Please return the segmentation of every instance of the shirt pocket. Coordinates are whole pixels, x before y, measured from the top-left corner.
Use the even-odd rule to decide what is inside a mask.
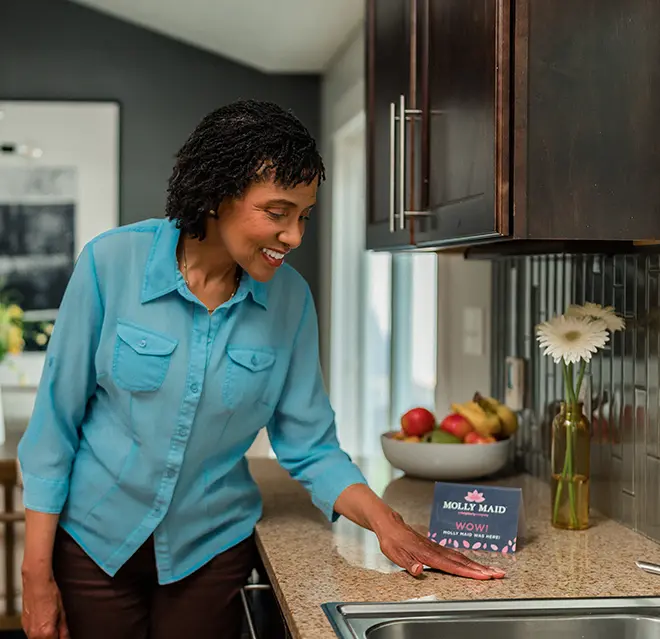
[[[116,342],[113,361],[113,379],[120,388],[133,392],[147,392],[157,390],[162,384],[165,378],[169,367],[172,354],[178,344],[178,340],[122,320],[118,320]]]
[[[268,350],[228,346],[227,353],[229,359],[225,381],[223,385],[223,400],[226,406],[233,410],[242,406],[260,403],[270,406],[274,405],[276,400],[268,390],[273,387],[273,371],[276,360],[275,352]]]

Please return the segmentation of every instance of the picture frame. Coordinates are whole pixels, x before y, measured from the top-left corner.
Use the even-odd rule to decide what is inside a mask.
[[[42,327],[55,321],[61,298],[80,250],[95,236],[120,224],[120,158],[121,106],[117,100],[17,100],[0,98],[0,278],[4,288],[25,311],[26,347],[23,353],[7,357],[0,365],[0,384],[5,392],[18,387],[23,391],[36,387],[41,376],[46,345],[34,340]]]

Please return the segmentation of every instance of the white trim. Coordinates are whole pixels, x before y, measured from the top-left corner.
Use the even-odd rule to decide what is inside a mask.
[[[361,447],[360,416],[361,371],[359,359],[356,355],[361,341],[361,319],[363,294],[362,259],[365,247],[365,232],[366,212],[364,207],[366,174],[365,116],[360,112],[339,129],[333,137],[332,157],[333,161],[331,246],[330,255],[330,313],[329,386],[331,401],[338,418],[337,425],[342,445],[349,451],[357,450]]]
[[[362,135],[366,130],[366,116],[363,109],[349,119],[337,129],[333,136],[333,142],[334,150],[336,150],[337,144],[346,139],[358,135]]]

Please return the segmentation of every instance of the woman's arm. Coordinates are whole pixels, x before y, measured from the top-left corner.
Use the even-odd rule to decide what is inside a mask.
[[[54,578],[52,562],[53,558],[53,549],[59,516],[54,514],[36,512],[28,509],[26,513],[25,553],[22,569],[22,626],[28,639],[70,639],[60,593]]]
[[[25,542],[24,559],[22,569],[23,577],[30,579],[38,577],[48,579],[52,578],[52,564],[54,541],[60,515],[39,512],[26,509],[25,514]]]
[[[86,245],[77,261],[63,298],[48,348],[31,419],[18,447],[18,456],[23,488],[23,499],[26,515],[25,546],[22,568],[23,586],[22,624],[27,636],[45,639],[67,639],[69,635],[61,599],[53,574],[53,549],[60,513],[68,497],[71,468],[79,446],[80,436],[79,431],[89,400],[96,388],[95,356],[98,345],[104,310],[96,276],[96,269],[91,245]]]
[[[340,494],[350,485],[367,483],[362,474],[339,445],[334,420],[334,415],[324,385],[319,364],[317,315],[311,292],[305,282],[292,282],[291,287],[304,285],[301,315],[295,338],[286,381],[274,415],[267,428],[271,445],[281,465],[308,490],[315,505],[332,521],[338,516],[333,508]]]
[[[381,551],[396,564],[407,570],[412,576],[418,576],[426,566],[459,576],[481,580],[503,578],[505,573],[501,570],[484,566],[470,560],[460,553],[442,547],[430,541],[415,531],[403,521],[402,517],[381,500],[367,485],[355,484],[345,489],[340,495],[335,505],[334,510],[360,526],[375,533],[379,540]]]
[[[23,486],[23,501],[26,509],[43,513],[60,514],[68,496],[71,467],[79,446],[81,425],[89,400],[96,388],[95,356],[99,341],[104,311],[97,281],[92,246],[88,244],[83,250],[77,262],[64,294],[48,347],[33,411],[26,431],[18,445],[18,458]]]
[[[330,520],[342,515],[377,535],[383,553],[391,560],[414,575],[420,574],[425,565],[453,574],[479,579],[501,578],[504,572],[482,566],[468,559],[459,553],[436,545],[414,531],[369,488],[361,472],[340,447],[337,438],[333,412],[325,390],[319,365],[317,316],[310,290],[306,287],[304,308],[297,333],[286,383],[275,414],[268,427],[271,444],[282,466],[310,492],[313,501]]]

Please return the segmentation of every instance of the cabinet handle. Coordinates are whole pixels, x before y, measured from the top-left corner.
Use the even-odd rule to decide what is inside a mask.
[[[413,217],[428,217],[432,214],[428,211],[406,210],[405,204],[406,160],[406,123],[409,118],[418,117],[422,115],[421,109],[406,109],[405,95],[401,94],[399,101],[399,114],[398,118],[399,124],[399,201],[400,208],[399,213],[399,226],[400,230],[405,230],[405,226],[406,218]]]
[[[400,230],[405,230],[405,190],[406,168],[406,160],[405,156],[406,146],[406,119],[405,96],[401,93],[399,107],[400,107],[399,124],[399,214]]]
[[[257,634],[255,625],[247,598],[246,591],[270,591],[271,589],[269,585],[265,584],[250,584],[243,587],[240,591],[240,595],[244,611],[250,637],[250,639],[259,639]]]
[[[389,159],[390,163],[389,172],[389,229],[390,233],[395,233],[395,190],[396,170],[395,147],[395,141],[396,129],[395,125],[396,115],[396,106],[393,101],[390,105],[390,142]]]

